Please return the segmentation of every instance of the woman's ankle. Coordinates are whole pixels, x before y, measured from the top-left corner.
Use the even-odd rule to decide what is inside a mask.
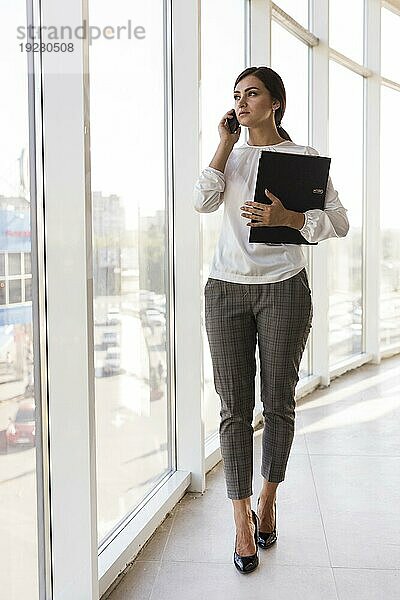
[[[241,519],[252,518],[251,496],[246,498],[237,500],[236,499],[232,499],[233,510],[235,518]]]
[[[269,482],[264,479],[264,481],[260,494],[260,499],[264,502],[268,502],[272,503],[275,501],[276,497],[277,488],[279,484],[280,483]]]

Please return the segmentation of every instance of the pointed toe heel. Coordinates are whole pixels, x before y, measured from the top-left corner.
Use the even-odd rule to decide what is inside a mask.
[[[255,525],[255,531],[254,536],[256,548],[256,553],[252,555],[246,556],[240,556],[236,551],[236,547],[237,535],[235,538],[235,546],[233,560],[234,564],[238,571],[244,574],[250,573],[256,569],[259,564],[259,558],[258,547],[257,543],[259,535],[258,528],[258,516],[252,509],[252,515],[253,521]]]
[[[277,541],[276,517],[276,500],[275,498],[274,507],[274,528],[272,532],[264,532],[258,531],[258,538],[257,542],[259,547],[266,549],[268,548]],[[258,508],[260,498],[258,498],[257,503]]]

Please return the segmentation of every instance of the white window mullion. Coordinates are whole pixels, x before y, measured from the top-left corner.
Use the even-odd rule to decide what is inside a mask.
[[[31,288],[31,299],[33,330],[33,367],[34,373],[36,425],[35,445],[36,449],[37,499],[38,565],[39,600],[51,598],[52,590],[51,523],[50,476],[49,432],[48,417],[47,359],[45,265],[45,242],[43,200],[42,121],[42,99],[40,57],[39,53],[28,53],[29,139],[29,180],[31,203],[31,251],[22,254],[24,280],[23,301],[27,303],[25,285],[29,281]],[[27,3],[27,25],[40,26],[40,0],[32,0]],[[30,255],[31,270],[27,272],[25,266],[26,255]]]
[[[311,100],[309,105],[310,115],[309,121],[311,129],[310,134],[311,146],[317,149],[323,155],[327,155],[328,149],[329,89],[329,0],[310,0],[310,27],[313,33],[321,42],[311,50],[310,94]],[[311,261],[310,272],[312,281],[313,303],[312,373],[320,378],[320,385],[326,386],[330,383],[329,372],[329,323],[327,317],[329,308],[328,267],[328,246],[327,241],[310,248]]]
[[[364,300],[363,322],[364,342],[363,351],[372,356],[371,362],[376,364],[380,362],[380,329],[379,309],[381,264],[380,215],[380,91],[380,51],[381,45],[380,34],[381,12],[380,0],[365,0],[365,21],[364,64],[372,73],[364,82],[364,179],[363,251],[364,257],[363,290]]]
[[[382,7],[392,10],[394,13],[399,15],[400,17],[400,0],[382,0],[381,3]],[[378,4],[380,0],[372,0]],[[380,18],[379,21],[380,23]]]
[[[293,18],[275,3],[271,1],[271,13],[275,21],[278,23],[292,35],[296,36],[301,41],[305,42],[310,46],[314,46],[318,45],[319,41],[317,36],[304,27]]]
[[[201,265],[200,219],[193,207],[193,187],[199,172],[199,147],[198,142],[199,120],[200,43],[199,36],[199,2],[188,2],[184,0],[172,0],[172,27],[174,34],[172,55],[173,73],[173,95],[172,116],[174,143],[173,153],[174,209],[175,311],[175,340],[176,426],[177,470],[191,473],[190,491],[204,492],[205,488],[205,435],[203,405],[203,375],[202,336],[200,316],[202,304]]]
[[[96,487],[95,470],[94,386],[93,352],[91,244],[91,205],[86,176],[85,149],[85,121],[83,63],[85,41],[76,36],[71,40],[74,45],[73,52],[44,52],[42,56],[43,80],[44,168],[47,300],[48,348],[48,393],[50,440],[51,519],[52,528],[53,600],[98,600]],[[42,0],[42,26],[71,26],[73,30],[83,24],[85,1]]]

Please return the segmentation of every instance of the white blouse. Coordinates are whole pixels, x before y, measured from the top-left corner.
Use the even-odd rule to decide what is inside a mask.
[[[299,273],[307,263],[301,245],[291,244],[269,245],[261,243],[248,243],[250,227],[245,224],[251,220],[242,216],[240,207],[248,200],[253,200],[257,176],[259,156],[261,150],[285,152],[314,155],[319,155],[318,151],[309,146],[299,146],[289,140],[270,146],[252,146],[247,143],[233,149],[227,160],[224,172],[211,167],[204,168],[194,186],[194,209],[200,213],[208,213],[216,211],[223,202],[224,211],[220,235],[215,250],[209,277],[237,283],[271,283],[287,279]],[[329,175],[326,194],[325,210],[312,209],[305,212],[305,222],[300,232],[308,242],[319,242],[329,238],[346,236],[349,229],[349,222],[346,214],[347,210],[342,205]]]

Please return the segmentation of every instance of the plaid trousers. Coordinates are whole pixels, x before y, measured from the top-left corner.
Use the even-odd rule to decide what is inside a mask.
[[[252,284],[235,283],[209,278],[204,288],[205,306],[205,325],[211,354],[215,389],[221,400],[219,435],[228,498],[240,499],[252,496],[253,466],[253,413],[255,404],[256,344],[258,338],[260,365],[261,394],[264,422],[262,445],[261,475],[269,482],[283,482],[294,434],[295,412],[295,388],[299,379],[298,370],[310,330],[313,314],[312,298],[305,267],[299,273],[288,279],[274,283]]]

